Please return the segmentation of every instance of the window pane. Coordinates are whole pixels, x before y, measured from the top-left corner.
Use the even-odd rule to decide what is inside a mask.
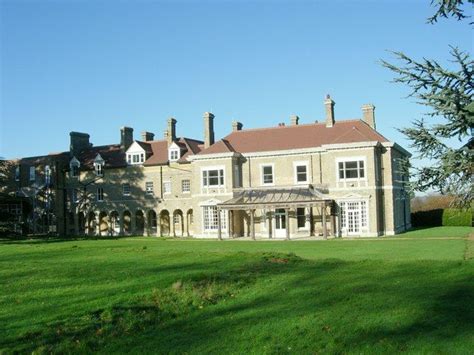
[[[353,170],[347,170],[346,168],[346,178],[349,179],[354,179],[358,178],[358,173],[357,169]]]
[[[263,183],[265,184],[269,184],[273,183],[273,167],[271,166],[264,166],[262,170],[263,172]]]
[[[345,162],[345,165],[346,169],[357,169],[357,161],[347,161],[349,162]]]
[[[297,182],[306,182],[307,180],[307,166],[305,165],[301,165],[296,167],[297,177]]]
[[[339,162],[338,167],[339,165],[339,177],[340,179],[344,179],[345,178],[344,169],[344,164],[343,162]]]
[[[305,214],[305,208],[297,208],[297,224],[298,228],[304,228],[305,226],[306,219]]]

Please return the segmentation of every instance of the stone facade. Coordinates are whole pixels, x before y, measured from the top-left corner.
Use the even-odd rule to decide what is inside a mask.
[[[176,119],[170,117],[164,140],[153,140],[153,133],[143,131],[141,140],[133,141],[133,128],[123,127],[120,132],[120,144],[97,147],[90,145],[88,134],[72,132],[70,151],[45,158],[53,168],[55,184],[50,186],[54,193],[55,231],[59,234],[81,235],[146,235],[209,238],[235,238],[242,237],[271,238],[284,238],[342,236],[378,236],[395,234],[410,228],[409,198],[405,191],[405,179],[399,168],[399,160],[408,157],[409,153],[395,143],[388,141],[375,130],[374,105],[363,105],[363,120],[339,121],[334,118],[334,101],[328,96],[324,102],[326,109],[325,124],[300,125],[300,118],[294,114],[290,119],[290,125],[258,130],[244,130],[240,122],[233,122],[231,135],[214,142],[214,114],[206,112],[203,117],[204,141],[176,137]],[[244,204],[235,208],[223,208],[226,202],[239,196],[245,191],[259,195],[305,189],[318,197],[309,203],[295,202],[284,205],[280,202],[248,206]],[[21,173],[26,175],[32,165],[39,171],[44,170],[44,163],[27,158],[20,161]],[[286,137],[278,146],[269,137]],[[29,180],[18,185],[31,185]],[[267,137],[256,143],[257,137]]]

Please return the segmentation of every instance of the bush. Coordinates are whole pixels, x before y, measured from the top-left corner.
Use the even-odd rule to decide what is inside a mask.
[[[435,209],[427,211],[419,211],[411,214],[411,222],[413,227],[433,227],[442,225],[443,209]]]
[[[465,210],[455,209],[447,208],[449,209],[444,209],[442,217],[442,226],[472,226],[472,210]]]

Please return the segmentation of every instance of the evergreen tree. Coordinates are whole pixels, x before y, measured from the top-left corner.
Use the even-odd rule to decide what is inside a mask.
[[[416,150],[417,158],[430,160],[430,165],[415,168],[409,166],[407,161],[401,163],[404,169],[410,172],[411,178],[409,188],[413,191],[425,192],[431,189],[436,190],[443,194],[450,194],[455,196],[454,203],[464,208],[471,205],[474,197],[473,181],[474,165],[473,153],[474,145],[473,135],[474,131],[474,84],[473,80],[474,68],[474,63],[469,54],[455,47],[451,47],[450,52],[454,68],[445,68],[435,60],[425,59],[417,61],[400,52],[393,53],[401,65],[396,65],[382,60],[382,64],[398,75],[393,81],[409,86],[411,91],[409,96],[416,98],[420,104],[429,107],[429,111],[425,117],[414,121],[412,127],[407,127],[399,130],[412,142],[410,146]],[[440,17],[454,17],[459,21],[467,18],[463,11],[463,0],[433,0],[431,4],[437,7],[436,13],[428,19],[428,23],[436,23]],[[453,137],[458,140],[460,144],[453,144]]]

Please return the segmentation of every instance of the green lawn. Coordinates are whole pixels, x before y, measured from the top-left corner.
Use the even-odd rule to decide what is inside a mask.
[[[444,227],[422,231],[418,230],[395,237],[373,239],[275,242],[184,240],[167,240],[159,238],[130,238],[114,240],[98,240],[0,241],[0,353],[25,352],[108,352],[203,353],[392,353],[402,351],[412,353],[471,353],[474,347],[474,241],[466,237],[472,228]]]

